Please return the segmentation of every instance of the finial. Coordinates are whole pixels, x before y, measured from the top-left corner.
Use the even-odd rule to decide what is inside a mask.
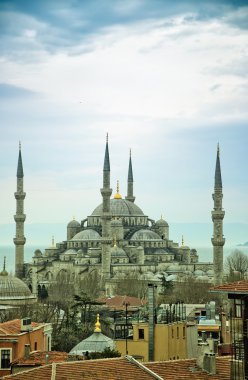
[[[4,259],[3,270],[0,274],[2,276],[7,276],[8,274],[8,272],[6,270],[6,256],[4,256]]]
[[[182,234],[182,246],[184,246],[184,238]]]
[[[99,319],[99,314],[97,314],[97,320],[95,324],[95,327],[94,332],[101,332],[101,325]]]
[[[55,247],[54,240],[54,236],[52,236],[52,247]]]
[[[119,192],[119,182],[117,179],[117,191],[115,195],[114,194],[114,199],[122,199],[122,197],[120,193]]]
[[[117,242],[116,235],[113,240],[113,246],[116,247],[117,247]]]
[[[163,215],[161,213],[161,221],[163,219]]]
[[[21,141],[19,141],[19,151],[21,151]]]
[[[106,143],[108,143],[108,134],[107,132],[106,139]]]
[[[130,149],[130,159],[131,157],[131,147]]]
[[[75,221],[75,216],[73,216],[73,221]]]

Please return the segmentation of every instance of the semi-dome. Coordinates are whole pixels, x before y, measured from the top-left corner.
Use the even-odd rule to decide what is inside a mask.
[[[132,236],[130,240],[142,240],[140,241],[147,240],[162,240],[160,236],[156,233],[153,231],[145,229],[141,229],[141,230],[136,231]]]
[[[144,216],[144,214],[142,210],[135,204],[125,199],[117,199],[115,198],[110,200],[110,211],[113,216]],[[91,215],[94,216],[100,216],[102,215],[103,205],[101,204],[97,206]]]
[[[81,231],[74,236],[71,240],[73,241],[76,240],[91,240],[100,239],[100,236],[98,232],[92,229],[87,229],[82,231]]]

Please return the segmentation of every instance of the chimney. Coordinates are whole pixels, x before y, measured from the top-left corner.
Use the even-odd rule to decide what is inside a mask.
[[[204,370],[210,374],[216,374],[216,359],[215,354],[211,353],[205,353],[203,360],[203,370]]]
[[[149,336],[148,355],[148,359],[149,361],[153,361],[154,359],[154,284],[150,283],[148,285],[148,300],[149,320]]]
[[[24,351],[24,357],[27,358],[30,356],[30,344],[25,344]]]

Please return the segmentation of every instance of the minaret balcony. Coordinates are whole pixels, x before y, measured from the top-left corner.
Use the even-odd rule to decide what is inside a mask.
[[[15,192],[14,195],[16,200],[24,200],[26,195],[26,193],[24,192]]]
[[[212,213],[212,218],[213,222],[215,220],[222,220],[224,218],[225,212],[224,210],[213,210]]]
[[[224,246],[225,242],[225,238],[221,237],[223,238],[219,237],[220,238],[216,237],[214,237],[210,240],[212,241],[212,245],[215,246]]]
[[[110,197],[112,193],[112,189],[110,188],[101,188],[100,190],[103,197]]]
[[[26,238],[24,237],[15,237],[13,240],[15,245],[24,245],[26,242]]]
[[[24,214],[18,214],[14,215],[14,218],[15,222],[24,222],[26,218],[26,215]]]

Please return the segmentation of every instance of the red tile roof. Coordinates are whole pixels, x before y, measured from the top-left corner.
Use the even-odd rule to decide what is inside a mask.
[[[16,320],[11,320],[6,322],[0,323],[0,335],[16,335],[22,333],[21,330],[21,319],[14,319]],[[45,324],[41,323],[32,322],[31,324],[33,328],[38,327],[43,325]]]
[[[196,365],[196,359],[175,360],[171,361],[157,362],[152,362],[144,363],[146,367],[150,369],[166,380],[230,380],[230,357],[222,357],[220,361],[218,356],[216,359],[216,366],[217,374],[213,375],[206,372]]]
[[[241,294],[248,294],[248,281],[246,280],[241,280],[243,281],[238,281],[230,283],[219,285],[209,289],[210,292],[221,292]]]
[[[197,367],[195,359],[178,360],[162,362],[157,362],[141,363],[141,369],[138,364],[127,358],[118,358],[94,360],[60,363],[56,363],[4,377],[5,380],[49,380],[53,377],[54,380],[99,380],[147,380],[151,379],[182,380],[230,380],[230,370],[229,357],[221,357],[216,360],[217,375],[213,375],[209,374]],[[149,373],[149,370],[157,375]]]
[[[51,352],[43,351],[35,351],[30,353],[28,357],[25,357],[19,358],[12,362],[11,364],[15,366],[42,366],[40,365],[50,364],[54,362],[64,362],[68,360],[69,354],[65,352],[49,351]],[[75,356],[74,359],[75,361]]]
[[[138,298],[129,296],[122,296],[116,295],[118,296],[108,297],[103,297],[98,299],[99,302],[101,302],[105,303],[108,308],[118,310],[125,310],[125,305],[127,302],[128,306],[128,310],[132,310],[131,309],[140,307],[146,304],[147,302],[146,300],[142,300]]]

